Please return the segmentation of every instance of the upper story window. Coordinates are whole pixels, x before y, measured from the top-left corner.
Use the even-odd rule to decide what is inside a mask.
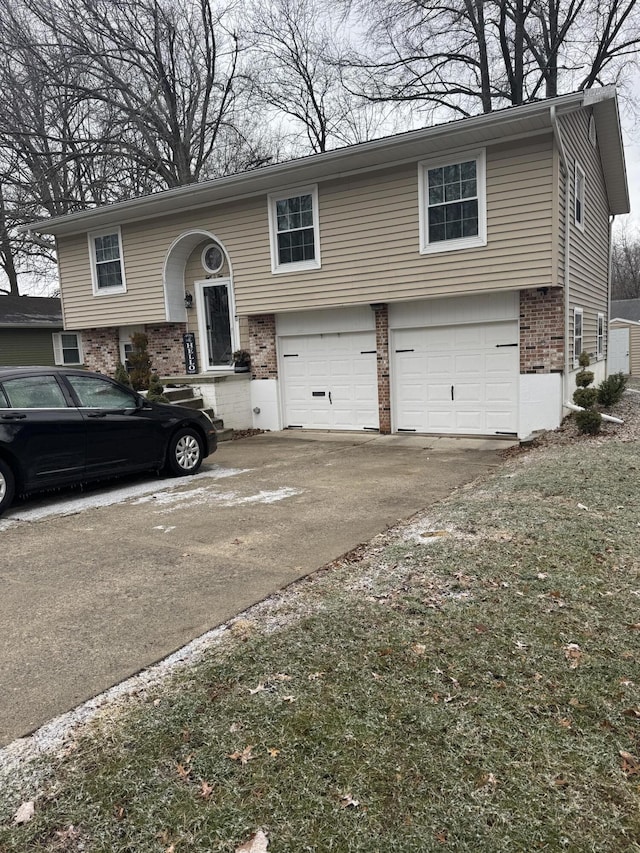
[[[574,220],[576,225],[582,230],[584,230],[585,198],[585,173],[576,162],[575,167],[574,192]]]
[[[317,186],[291,190],[284,194],[273,194],[269,196],[269,215],[272,269],[274,273],[320,268],[319,226],[318,211],[318,197]]]
[[[82,363],[82,353],[81,338],[78,333],[70,332],[63,332],[61,333],[53,333],[53,338],[54,360],[57,365],[78,365]]]
[[[94,232],[88,235],[91,260],[93,291],[95,295],[125,292],[126,288],[120,227],[106,231]]]
[[[425,254],[486,245],[485,157],[485,149],[442,160],[421,163],[419,167],[419,204],[421,244],[419,249]]]

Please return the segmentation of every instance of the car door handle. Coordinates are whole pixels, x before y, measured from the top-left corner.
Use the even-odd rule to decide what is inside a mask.
[[[105,418],[107,413],[105,412],[107,411],[100,411],[96,412],[92,412],[88,414],[89,419],[90,418]]]
[[[6,414],[2,415],[2,419],[7,420],[14,420],[25,419],[27,414],[21,413],[17,414]]]

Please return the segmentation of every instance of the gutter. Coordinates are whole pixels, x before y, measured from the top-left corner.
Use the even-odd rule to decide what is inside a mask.
[[[569,373],[570,369],[569,356],[569,311],[570,305],[569,282],[571,238],[571,216],[570,203],[571,199],[570,186],[570,176],[566,151],[558,122],[556,106],[550,105],[550,121],[553,131],[554,138],[560,155],[561,166],[565,176],[565,244],[563,277],[564,295],[564,359],[563,398],[567,398],[569,394]],[[565,401],[564,408],[572,408]]]

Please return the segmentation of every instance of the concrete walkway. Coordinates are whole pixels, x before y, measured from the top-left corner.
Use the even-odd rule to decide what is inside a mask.
[[[285,585],[327,563],[386,528],[446,496],[451,490],[499,465],[504,442],[407,436],[287,431],[223,443],[196,478],[173,480],[142,478],[22,502],[0,521],[0,745],[6,744],[144,668]]]

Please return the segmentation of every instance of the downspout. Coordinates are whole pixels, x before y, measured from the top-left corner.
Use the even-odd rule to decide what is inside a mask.
[[[611,314],[612,269],[613,241],[612,235],[613,227],[615,220],[615,215],[610,215],[609,220],[609,248],[607,294],[606,338],[605,378],[609,376],[608,369],[609,341],[609,337]]]
[[[563,400],[567,400],[570,396],[569,389],[569,372],[570,368],[569,355],[569,317],[570,297],[569,290],[571,215],[570,175],[565,147],[558,122],[556,109],[555,105],[550,105],[550,119],[556,144],[559,152],[562,169],[565,175],[565,244],[563,277],[564,297],[564,357]]]

